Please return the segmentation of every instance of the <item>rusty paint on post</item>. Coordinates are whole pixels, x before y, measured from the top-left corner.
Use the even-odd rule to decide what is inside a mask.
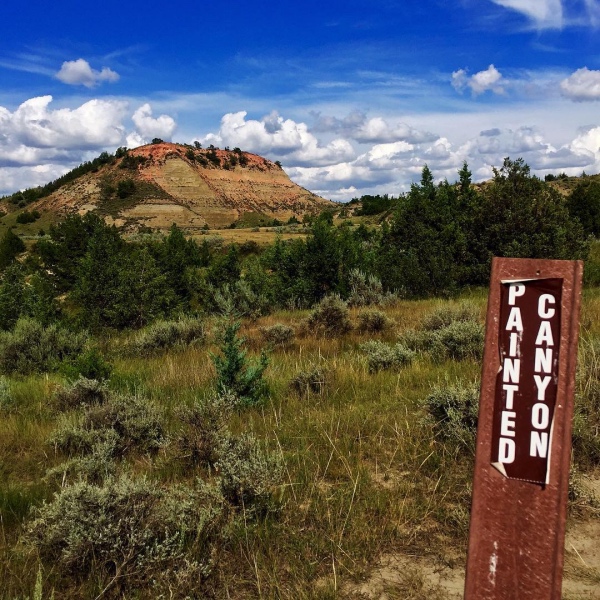
[[[518,259],[493,259],[486,328],[486,338],[481,390],[465,592],[465,600],[559,600],[561,595],[567,498],[570,462],[571,430],[583,263],[579,261],[561,261]]]

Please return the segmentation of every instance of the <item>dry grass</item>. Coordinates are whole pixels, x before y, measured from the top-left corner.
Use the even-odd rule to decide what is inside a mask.
[[[217,598],[245,599],[253,598],[301,600],[335,598],[360,598],[361,583],[372,578],[382,557],[421,557],[461,566],[465,556],[473,458],[463,448],[435,441],[432,423],[425,418],[422,402],[433,387],[445,382],[471,382],[479,376],[481,365],[474,361],[432,363],[424,354],[398,372],[383,371],[372,375],[359,345],[372,338],[393,342],[401,332],[416,325],[441,305],[441,301],[399,302],[383,310],[394,323],[383,332],[371,335],[354,331],[331,339],[299,334],[289,346],[273,348],[266,376],[271,395],[264,405],[233,413],[229,426],[234,433],[251,432],[285,457],[285,485],[280,489],[282,509],[278,517],[255,521],[241,519],[233,528],[211,581]],[[0,422],[0,467],[2,474],[0,488],[5,504],[18,505],[9,524],[4,520],[0,549],[0,580],[7,583],[0,598],[30,596],[38,566],[12,550],[30,504],[39,503],[49,489],[33,485],[53,463],[52,450],[43,444],[57,420],[46,404],[57,382],[39,377],[21,383],[29,387],[28,400],[21,412],[4,416]],[[177,430],[176,408],[208,393],[214,384],[215,371],[207,352],[215,349],[213,333],[206,347],[185,349],[148,358],[114,358],[113,388],[143,392],[166,409],[171,430]],[[400,578],[382,581],[382,591],[390,598],[447,598],[446,592],[425,580],[418,570],[407,569]],[[308,312],[284,311],[244,324],[240,333],[247,337],[250,357],[257,357],[264,344],[259,328],[281,323],[297,328]],[[195,474],[179,470],[167,448],[154,459],[136,457],[134,469],[169,483]],[[298,394],[288,384],[300,372],[316,367],[327,368],[327,381],[321,390]],[[600,293],[586,292],[583,326],[590,335],[600,335]],[[462,298],[479,305],[483,321],[485,294],[479,290]],[[95,597],[81,593],[72,589],[72,597]],[[23,504],[10,499],[23,493]],[[350,313],[356,325],[358,309]]]
[[[261,227],[258,232],[251,229],[219,229],[209,230],[206,235],[213,236],[217,235],[222,238],[225,244],[236,243],[241,244],[248,241],[255,242],[261,246],[265,246],[274,243],[278,237],[283,240],[292,239],[305,239],[308,235],[300,230],[298,233],[279,233],[276,228]],[[205,236],[201,234],[191,236],[197,243],[201,244]]]

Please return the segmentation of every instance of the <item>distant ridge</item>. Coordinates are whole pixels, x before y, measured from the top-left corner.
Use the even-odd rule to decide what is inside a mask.
[[[259,221],[265,218],[283,221],[295,217],[301,220],[306,213],[313,214],[335,205],[292,182],[278,163],[236,148],[232,150],[158,142],[128,150],[120,149],[103,164],[64,184],[47,196],[29,204],[28,209],[55,213],[59,216],[75,213],[95,212],[125,230],[134,231],[144,227],[166,229],[174,223],[186,230],[225,227],[237,221]]]

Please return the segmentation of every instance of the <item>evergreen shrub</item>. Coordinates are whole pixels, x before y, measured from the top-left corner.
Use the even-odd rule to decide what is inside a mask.
[[[263,352],[258,361],[248,361],[246,349],[244,351],[245,338],[237,336],[241,324],[238,322],[227,325],[222,335],[222,342],[219,355],[211,354],[212,359],[217,373],[216,389],[218,394],[228,394],[238,398],[240,406],[249,406],[258,404],[265,398],[268,392],[268,388],[263,375],[269,363],[267,355]]]

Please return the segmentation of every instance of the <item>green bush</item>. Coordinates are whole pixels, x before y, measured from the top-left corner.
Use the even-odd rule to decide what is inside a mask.
[[[457,383],[453,385],[439,386],[431,391],[424,404],[433,423],[435,437],[442,442],[449,442],[460,445],[473,452],[475,448],[475,441],[478,418],[479,390],[479,384],[476,382],[468,384]]]
[[[310,331],[329,337],[334,337],[346,333],[352,329],[347,303],[342,300],[338,294],[331,294],[323,298],[317,305],[308,317],[306,324]]]
[[[273,494],[281,484],[283,475],[283,460],[280,454],[273,454],[264,449],[252,435],[245,435],[239,438],[230,437],[221,447],[219,451],[219,458],[216,464],[219,471],[221,488],[224,497],[232,504],[259,517],[263,517],[279,508]]]
[[[219,451],[224,441],[229,435],[227,423],[233,409],[237,403],[237,398],[226,394],[213,394],[191,406],[178,409],[176,413],[181,426],[175,442],[180,458],[185,462],[194,466],[199,465],[213,468],[219,457]]]
[[[260,327],[259,330],[264,341],[268,344],[274,346],[281,346],[279,347],[287,346],[293,342],[295,335],[295,329],[282,323],[277,323],[268,327]]]
[[[115,474],[117,470],[117,449],[119,442],[119,435],[113,429],[87,430],[64,420],[50,440],[56,449],[69,453],[69,458],[47,471],[45,479],[50,481],[54,480],[63,484],[67,481],[80,480],[92,483],[100,483]]]
[[[27,224],[32,223],[39,219],[41,216],[40,212],[36,210],[30,212],[28,211],[24,211],[17,216],[16,222],[20,224]]]
[[[136,185],[134,180],[128,178],[118,182],[117,189],[117,194],[120,199],[124,199],[134,194],[136,190]]]
[[[108,396],[108,387],[105,382],[80,376],[77,380],[58,390],[55,394],[54,401],[59,410],[69,410],[81,406],[106,403]]]
[[[221,355],[210,354],[217,373],[216,389],[219,394],[229,394],[239,398],[239,404],[248,406],[255,405],[261,402],[268,392],[267,384],[262,377],[269,363],[267,355],[262,353],[259,362],[252,362],[247,359],[246,352],[243,348],[246,339],[237,336],[241,324],[237,322],[226,326],[222,336]]]
[[[88,334],[81,332],[75,332],[52,325],[45,327],[35,320],[23,318],[16,322],[13,332],[0,332],[0,373],[19,373],[23,374],[56,370],[62,361],[73,358],[82,352],[88,339]]]
[[[272,302],[263,294],[255,292],[247,281],[242,279],[231,283],[226,283],[218,287],[209,286],[208,291],[212,303],[220,314],[234,318],[245,317],[256,319],[271,312],[273,308]]]
[[[322,394],[328,384],[329,374],[327,369],[316,365],[308,369],[304,370],[297,373],[290,383],[290,388],[301,396],[306,396],[311,393]]]
[[[429,353],[434,361],[477,359],[482,359],[485,333],[484,326],[475,320],[475,308],[468,305],[447,309],[443,308],[431,314],[423,321],[421,330],[407,330],[400,337],[400,342],[412,350]]]
[[[25,544],[37,552],[41,561],[63,576],[79,582],[86,580],[95,581],[102,596],[109,592],[117,592],[120,598],[144,591],[143,597],[152,597],[197,595],[212,566],[212,557],[222,536],[226,513],[220,495],[199,481],[195,487],[171,486],[167,491],[144,479],[136,480],[123,476],[110,479],[102,486],[79,482],[61,489],[52,500],[37,509],[24,537]]]
[[[387,370],[392,369],[397,370],[411,364],[415,357],[415,352],[400,343],[393,346],[388,345],[380,341],[372,340],[361,345],[361,350],[366,354],[370,373],[375,373],[381,370]]]
[[[357,269],[353,269],[349,275],[350,293],[348,299],[348,305],[360,307],[365,306],[389,304],[397,300],[397,295],[391,292],[384,292],[381,280],[374,274],[367,274]]]
[[[65,361],[62,365],[60,371],[69,379],[83,378],[101,381],[109,379],[112,372],[112,365],[108,362],[97,348],[89,348],[78,356],[73,359]]]
[[[374,333],[384,331],[390,324],[390,320],[382,311],[376,310],[364,310],[358,313],[358,320],[359,322],[358,327],[359,331],[363,332]]]
[[[200,344],[204,342],[206,335],[204,322],[200,319],[188,317],[185,317],[178,320],[157,321],[152,324],[138,333],[133,342],[133,349],[136,354],[143,355],[148,355],[171,348],[186,347],[195,344]]]
[[[447,327],[452,324],[458,322],[477,322],[479,317],[479,310],[476,305],[468,302],[464,302],[457,305],[444,305],[430,313],[424,318],[421,324],[421,329],[428,331],[435,331]]]
[[[150,453],[155,453],[165,442],[165,438],[162,415],[154,404],[140,396],[113,396],[102,404],[94,404],[87,407],[82,415],[77,416],[75,422],[69,415],[63,418],[59,427],[50,440],[55,447],[68,455],[93,453],[95,445],[110,440],[114,441],[114,456],[122,456],[131,451]]]
[[[457,321],[447,326],[432,333],[430,344],[433,360],[442,360],[451,359],[456,360],[477,359],[481,359],[483,354],[484,338],[485,333],[484,328],[481,324],[471,321]]]

